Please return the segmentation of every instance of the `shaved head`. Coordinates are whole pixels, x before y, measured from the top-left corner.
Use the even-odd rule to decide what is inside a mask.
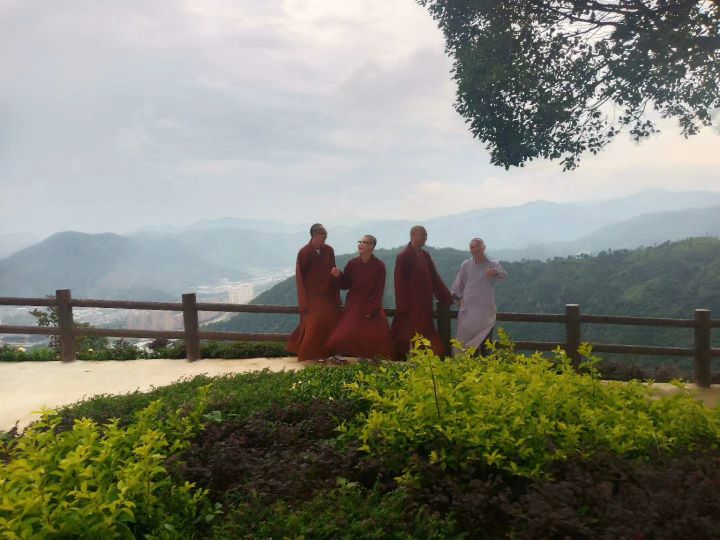
[[[418,250],[424,246],[426,242],[427,238],[427,232],[424,226],[416,225],[411,228],[410,233],[410,243],[414,248]]]
[[[469,246],[470,252],[476,262],[480,261],[485,260],[485,249],[486,247],[484,241],[480,238],[475,237],[470,241]]]

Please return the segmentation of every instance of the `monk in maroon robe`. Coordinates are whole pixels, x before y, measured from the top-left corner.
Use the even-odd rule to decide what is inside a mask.
[[[447,352],[443,343],[433,324],[433,294],[441,303],[449,306],[453,302],[451,294],[441,279],[429,254],[423,248],[427,239],[427,232],[423,226],[414,226],[411,230],[411,240],[407,247],[396,258],[395,277],[396,313],[390,330],[393,343],[393,359],[404,361],[411,347],[411,340],[417,332],[431,341],[433,352],[439,356],[444,356]]]
[[[328,346],[333,354],[340,354],[365,358],[390,358],[392,347],[389,328],[383,305],[386,271],[384,263],[372,254],[377,240],[371,235],[365,235],[358,243],[359,256],[349,261],[342,273],[335,267],[331,273],[337,280],[340,289],[349,289],[343,314],[338,325],[328,341]]]
[[[311,241],[298,252],[296,267],[296,280],[298,300],[300,311],[300,323],[291,336],[287,344],[286,350],[297,355],[299,360],[324,359],[331,353],[326,344],[340,317],[340,301],[339,290],[330,272],[336,265],[333,248],[325,243],[327,232],[321,224],[315,224],[310,229]]]

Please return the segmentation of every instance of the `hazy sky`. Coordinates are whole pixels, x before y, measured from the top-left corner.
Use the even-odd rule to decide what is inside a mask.
[[[412,0],[327,0],[287,1],[257,0],[125,0],[121,2],[0,0],[0,233],[32,232],[41,235],[64,229],[126,232],[147,224],[180,224],[228,216],[307,222],[395,218],[419,219],[483,207],[512,205],[540,198],[561,201],[619,196],[650,188],[720,190],[720,136],[712,129],[685,141],[671,122],[662,124],[663,134],[638,146],[623,138],[597,157],[587,156],[577,171],[564,174],[557,163],[541,162],[510,171],[491,166],[482,144],[474,140],[452,106],[455,92],[441,34],[427,12]]]

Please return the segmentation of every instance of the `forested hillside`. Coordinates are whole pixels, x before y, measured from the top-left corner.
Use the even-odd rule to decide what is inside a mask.
[[[497,306],[500,311],[547,313],[563,313],[565,303],[579,303],[583,313],[692,318],[694,308],[711,308],[714,318],[720,318],[720,240],[712,238],[695,238],[648,248],[602,252],[596,256],[557,258],[545,262],[531,261],[503,263],[509,274],[508,279],[496,287]],[[583,330],[584,339],[606,342],[692,346],[692,332],[688,329],[658,329],[604,325],[587,325]],[[242,314],[214,327],[219,329],[241,331],[287,332],[293,329],[297,321],[297,316]],[[564,331],[560,325],[505,323],[505,327],[514,339],[561,340]],[[461,262],[470,256],[465,252],[447,248],[443,249],[429,249],[446,284],[450,285]],[[253,303],[295,305],[297,301],[293,277],[260,295]],[[385,306],[394,307],[393,273],[397,250],[377,250],[377,256],[385,262],[389,276],[386,283]],[[338,257],[338,264],[342,267],[351,256]],[[713,342],[720,343],[716,331]]]

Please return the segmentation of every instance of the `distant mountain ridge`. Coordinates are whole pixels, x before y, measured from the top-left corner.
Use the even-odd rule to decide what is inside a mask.
[[[186,227],[151,227],[129,236],[111,234],[59,233],[0,260],[0,295],[12,296],[46,294],[71,284],[85,295],[113,297],[143,298],[176,297],[180,290],[185,291],[223,279],[240,280],[252,276],[262,276],[293,266],[298,249],[309,240],[309,226],[273,220],[223,218],[201,221]],[[470,237],[484,237],[490,251],[505,260],[537,259],[659,243],[691,236],[720,235],[720,192],[674,192],[650,190],[625,198],[594,202],[564,203],[537,201],[513,207],[483,209],[426,220],[430,245],[451,247],[465,251]],[[390,249],[405,245],[413,222],[408,220],[381,220],[352,225],[326,223],[329,230],[328,242],[338,254],[355,252],[357,239],[364,233],[374,234],[378,239],[378,248]]]
[[[720,205],[720,192],[704,191],[688,191],[676,192],[652,188],[626,197],[601,200],[562,203],[538,200],[515,206],[486,208],[423,220],[374,220],[352,225],[326,223],[329,229],[329,243],[335,247],[337,253],[353,252],[358,236],[368,233],[377,236],[381,248],[393,248],[407,243],[409,228],[418,222],[429,228],[429,245],[465,249],[470,238],[479,236],[496,249],[521,249],[533,245],[579,239],[609,225],[622,222],[644,214]],[[186,229],[229,229],[256,230],[266,232],[291,232],[295,226],[295,233],[306,234],[310,224],[303,225],[270,220],[250,220],[238,218],[224,218],[215,220],[205,220],[192,225]]]
[[[95,235],[73,232],[57,233],[37,244],[0,261],[0,295],[39,296],[51,294],[58,288],[70,288],[76,296],[91,296],[109,299],[157,299],[176,298],[181,290],[224,278],[240,280],[249,276],[244,271],[212,265],[179,243],[168,242],[165,237],[143,241],[110,233]]]
[[[622,222],[605,226],[581,238],[570,241],[531,245],[521,249],[508,250],[501,249],[493,251],[499,258],[512,261],[526,259],[544,259],[584,253],[593,254],[609,249],[631,249],[643,246],[647,247],[671,241],[694,237],[720,237],[720,205],[706,208],[697,208],[644,214]]]

